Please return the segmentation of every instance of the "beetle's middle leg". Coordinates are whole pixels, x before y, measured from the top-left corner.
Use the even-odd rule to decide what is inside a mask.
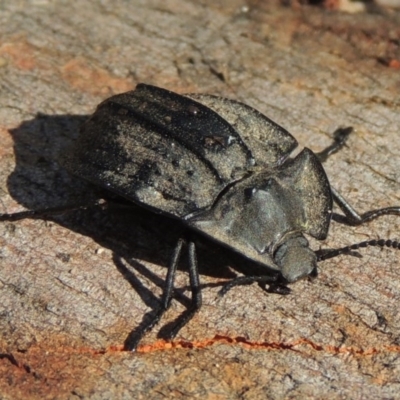
[[[139,327],[130,333],[124,344],[124,350],[129,350],[134,351],[143,337],[150,329],[156,325],[163,315],[168,309],[170,305],[173,294],[174,284],[174,280],[178,263],[185,240],[181,237],[177,243],[170,261],[166,278],[164,284],[162,298],[158,308],[152,318],[145,324]]]
[[[184,326],[193,318],[195,314],[200,308],[202,304],[202,298],[199,277],[196,252],[195,248],[195,244],[192,240],[188,242],[189,272],[190,284],[192,295],[191,303],[189,307],[177,320],[166,336],[166,338],[170,339],[174,338],[179,331]]]
[[[154,315],[145,325],[141,326],[132,332],[125,341],[124,350],[135,350],[140,341],[147,332],[156,325],[167,310],[169,309],[173,295],[174,286],[174,282],[177,266],[179,261],[183,246],[186,242],[185,238],[180,238],[177,243],[170,261],[167,274],[165,281],[161,302]],[[189,264],[189,271],[190,283],[192,294],[192,300],[189,309],[180,316],[173,327],[166,336],[171,340],[179,331],[194,315],[201,306],[202,302],[201,290],[199,281],[199,277],[195,247],[195,243],[190,239],[187,244],[188,248]]]

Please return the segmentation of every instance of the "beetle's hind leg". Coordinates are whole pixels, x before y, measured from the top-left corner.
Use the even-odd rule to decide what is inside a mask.
[[[372,220],[384,215],[395,215],[400,216],[400,206],[389,207],[380,209],[372,210],[362,214],[360,214],[331,186],[331,191],[334,202],[338,205],[345,215],[333,214],[332,217],[335,221],[349,225],[356,226]]]
[[[124,347],[125,350],[135,350],[143,336],[152,328],[156,325],[167,310],[169,309],[173,295],[175,274],[185,240],[181,237],[178,241],[171,258],[164,286],[161,302],[153,317],[145,324],[131,332],[125,342]],[[166,337],[169,339],[173,338],[186,323],[193,317],[197,310],[201,307],[202,301],[201,293],[195,248],[195,244],[192,240],[188,242],[189,268],[190,283],[192,294],[192,301],[189,309],[179,317],[177,321]]]
[[[96,207],[107,207],[107,201],[101,199],[88,204],[80,205],[71,205],[49,208],[38,210],[29,210],[13,213],[0,213],[0,222],[11,221],[18,221],[24,219],[45,219],[54,215],[61,214],[73,211],[80,210],[85,210],[89,208]]]

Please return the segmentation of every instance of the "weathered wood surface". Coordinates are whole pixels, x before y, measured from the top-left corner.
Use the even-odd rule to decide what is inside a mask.
[[[128,334],[157,304],[168,258],[176,236],[173,226],[146,213],[92,210],[55,217],[51,221],[31,220],[0,224],[0,397],[7,399],[25,398],[206,398],[399,398],[400,389],[400,284],[399,251],[365,249],[362,258],[342,257],[321,263],[319,279],[294,283],[291,296],[268,295],[256,285],[235,288],[219,301],[215,298],[222,282],[236,274],[241,259],[214,245],[202,246],[201,257],[204,306],[169,348],[157,339],[158,330],[175,319],[189,302],[186,272],[179,271],[177,298],[159,327],[146,337],[140,352],[133,354],[119,351]],[[400,12],[386,11],[354,15],[329,12],[310,7],[292,8],[265,1],[190,1],[182,0],[57,2],[52,1],[1,1],[0,7],[0,213],[82,202],[96,197],[95,189],[69,176],[56,162],[76,135],[80,122],[107,96],[133,88],[140,81],[182,92],[206,92],[234,98],[252,105],[289,130],[304,145],[318,151],[330,142],[330,135],[337,126],[354,126],[357,130],[343,151],[333,156],[326,165],[332,183],[359,210],[400,204],[400,95]],[[313,246],[335,247],[375,237],[400,239],[400,218],[384,218],[357,229],[333,224],[329,239]]]

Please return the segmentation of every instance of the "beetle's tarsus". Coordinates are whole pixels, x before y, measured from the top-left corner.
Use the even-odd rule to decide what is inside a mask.
[[[164,328],[161,329],[159,334],[158,336],[168,340],[172,340],[179,332],[195,315],[199,310],[201,306],[199,305],[193,304],[183,313],[181,314],[173,324],[171,328],[168,329],[168,333],[164,334]]]
[[[331,155],[337,152],[344,147],[347,140],[349,136],[353,131],[353,127],[347,127],[345,128],[338,128],[333,134],[334,139],[332,144],[320,152],[316,154],[320,162],[325,162],[329,157]]]
[[[134,330],[129,334],[124,343],[124,351],[135,351],[139,343],[143,337],[153,326],[157,324],[166,310],[165,310],[160,307],[150,320],[146,324],[140,325]]]
[[[265,290],[269,293],[272,293],[282,295],[287,295],[291,293],[291,289],[284,284],[278,283],[274,284],[270,284],[269,287]]]

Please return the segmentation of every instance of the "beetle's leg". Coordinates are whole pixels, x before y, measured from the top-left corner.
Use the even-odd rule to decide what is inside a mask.
[[[102,199],[89,204],[81,205],[72,205],[56,207],[39,210],[28,210],[20,212],[12,213],[6,213],[0,214],[0,221],[16,221],[28,218],[31,219],[44,219],[50,216],[67,212],[79,210],[84,210],[93,207],[104,207],[107,202]]]
[[[177,243],[170,261],[164,285],[161,302],[154,316],[145,324],[139,327],[130,333],[124,344],[124,349],[134,351],[142,338],[154,325],[156,325],[163,315],[168,309],[171,303],[174,286],[174,280],[177,267],[183,245],[186,241],[182,238],[180,238]]]
[[[400,206],[390,207],[380,209],[372,210],[363,214],[360,214],[352,208],[350,204],[331,186],[331,191],[333,199],[345,214],[344,216],[335,214],[332,216],[335,221],[350,225],[359,225],[384,215],[400,215]],[[320,161],[322,162],[326,161],[328,157],[343,148],[349,136],[353,130],[352,126],[345,128],[339,128],[334,133],[334,139],[333,143],[322,151],[316,154]]]
[[[249,276],[241,276],[231,280],[222,287],[218,293],[218,296],[222,297],[231,289],[236,286],[243,285],[249,285],[255,282],[262,284],[271,284],[271,289],[267,290],[275,293],[279,293],[278,292],[282,294],[285,291],[277,289],[275,292],[274,288],[281,288],[285,285],[279,283],[279,277],[281,277],[277,274],[275,275],[265,275],[259,276],[261,275]],[[289,290],[291,289],[284,286]]]
[[[400,206],[389,207],[380,209],[372,210],[362,214],[360,214],[352,208],[352,207],[332,186],[331,189],[332,195],[335,202],[345,214],[343,217],[343,215],[333,214],[332,217],[335,221],[354,226],[362,224],[384,215],[396,215],[400,216]]]
[[[333,133],[334,139],[332,144],[320,152],[316,154],[319,159],[321,162],[325,162],[328,158],[331,155],[337,152],[342,148],[343,148],[349,136],[353,130],[352,126],[346,128],[339,128]]]
[[[188,244],[189,268],[190,283],[192,294],[192,299],[191,304],[187,311],[182,314],[172,328],[166,337],[170,339],[174,338],[179,331],[179,330],[189,322],[200,308],[202,304],[202,298],[199,277],[195,244],[192,240]]]
[[[345,215],[341,215],[333,214],[333,219],[339,222],[349,225],[359,225],[384,215],[400,215],[400,206],[390,207],[368,211],[367,213],[361,214],[354,210],[350,204],[331,186],[332,197],[335,202],[341,209]],[[346,128],[339,128],[334,133],[334,139],[333,143],[322,151],[316,154],[320,161],[322,162],[326,161],[328,157],[341,149],[345,144],[353,129],[351,126]]]

